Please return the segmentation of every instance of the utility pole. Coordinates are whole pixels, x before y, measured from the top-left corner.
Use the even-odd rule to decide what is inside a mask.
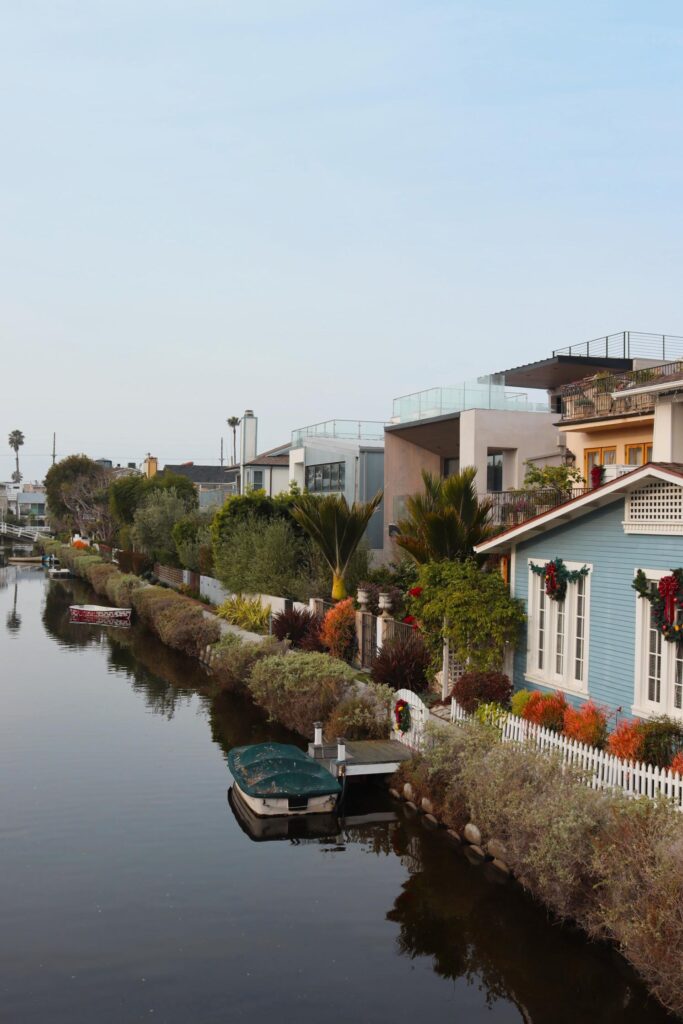
[[[220,464],[221,468],[223,468],[224,462],[224,444],[223,437],[221,437],[220,444]]]
[[[56,457],[56,432],[53,432],[53,436],[52,459],[52,465],[55,465]]]

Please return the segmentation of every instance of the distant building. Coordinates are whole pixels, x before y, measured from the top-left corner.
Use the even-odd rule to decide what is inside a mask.
[[[369,500],[383,488],[384,468],[384,422],[370,421],[330,420],[293,430],[289,455],[289,476],[300,488],[314,494],[338,493],[344,495],[349,503]],[[381,503],[369,523],[366,535],[371,550],[378,551],[383,547],[382,535],[383,509]]]

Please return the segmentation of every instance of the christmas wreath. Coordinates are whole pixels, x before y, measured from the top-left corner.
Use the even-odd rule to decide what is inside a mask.
[[[402,733],[406,733],[410,729],[411,723],[410,707],[406,700],[400,699],[396,702],[394,709],[394,717],[397,730]]]
[[[581,578],[587,576],[590,571],[587,565],[578,570],[568,570],[562,559],[558,557],[542,565],[530,564],[532,572],[539,576],[543,576],[545,581],[545,593],[550,599],[561,602],[565,599],[568,584],[575,583]]]
[[[652,604],[654,623],[666,641],[683,642],[683,625],[676,622],[677,610],[683,608],[683,567],[672,570],[671,574],[662,578],[657,585],[657,589],[653,590],[643,570],[638,570],[632,585],[640,597],[647,599]]]

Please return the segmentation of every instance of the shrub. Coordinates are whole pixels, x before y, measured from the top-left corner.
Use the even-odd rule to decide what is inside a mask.
[[[220,625],[212,616],[206,616],[200,606],[170,590],[154,586],[136,588],[132,593],[133,606],[143,622],[167,645],[195,657],[201,656],[208,645],[216,642],[220,635]]]
[[[643,738],[643,723],[638,720],[622,720],[608,738],[607,747],[609,753],[626,760],[638,761],[642,760]]]
[[[151,570],[153,564],[151,559],[143,553],[131,550],[119,550],[116,555],[119,568],[122,572],[134,574],[140,576]]]
[[[352,659],[355,646],[355,614],[353,598],[346,598],[328,610],[325,615],[320,635],[323,644],[334,657],[348,661]]]
[[[305,639],[311,635],[319,637],[321,618],[307,609],[301,609],[291,608],[273,615],[271,628],[274,636],[281,640],[289,640],[294,648],[302,647]]]
[[[670,768],[672,772],[677,773],[683,778],[683,752],[678,752],[674,757],[671,763]]]
[[[453,687],[453,694],[458,704],[468,713],[473,713],[480,704],[494,702],[509,707],[512,690],[512,685],[508,676],[503,673],[494,671],[471,671],[463,674],[455,683]]]
[[[141,587],[143,582],[136,576],[131,574],[116,573],[116,574],[109,576],[106,582],[106,592],[109,599],[115,606],[122,607],[132,607],[132,595],[133,591]]]
[[[642,761],[660,767],[665,767],[669,765],[675,756],[683,747],[683,731],[680,723],[666,716],[660,716],[644,722],[642,728],[643,737],[642,754]]]
[[[325,726],[326,737],[332,742],[337,736],[350,740],[375,739],[385,739],[389,737],[390,719],[390,709],[394,694],[389,687],[369,683],[363,693],[350,695],[342,700],[332,711]]]
[[[291,652],[285,655],[264,658],[253,667],[248,685],[255,702],[266,709],[273,718],[304,735],[311,736],[313,721],[326,721],[338,703],[351,692],[355,679],[355,672],[342,662],[326,654]]]
[[[681,967],[683,952],[683,842],[680,813],[664,802],[620,798],[609,801],[605,808],[606,816],[605,826],[593,845],[593,871],[599,880],[595,893],[597,923],[603,933],[613,938],[622,952],[644,979],[652,993],[670,1010],[679,1015],[683,1012],[683,974]]]
[[[377,683],[382,683],[396,690],[404,688],[419,692],[427,687],[428,673],[430,665],[430,654],[421,635],[412,630],[409,636],[397,636],[385,642],[373,661],[371,671],[372,679]]]
[[[513,693],[511,697],[511,709],[513,714],[519,717],[523,717],[525,708],[534,691],[526,689],[522,689]]]
[[[474,713],[475,719],[483,725],[491,726],[501,730],[503,726],[508,709],[499,703],[493,702],[481,703],[476,707]]]
[[[118,575],[118,569],[109,563],[93,563],[86,568],[87,578],[91,586],[98,594],[107,596],[107,583],[108,579]]]
[[[263,634],[268,632],[270,617],[270,605],[263,607],[259,598],[250,598],[240,595],[236,595],[223,602],[215,613],[226,621],[247,631]]]
[[[564,725],[564,718],[567,707],[567,703],[563,693],[544,693],[540,691],[533,691],[524,709],[523,716],[526,720],[555,732],[561,732]]]
[[[188,499],[176,491],[175,486],[162,489],[152,489],[145,495],[135,511],[132,530],[132,535],[135,545],[145,552],[153,561],[170,566],[178,565],[177,551],[172,531],[175,525],[187,512],[190,506]]]
[[[306,597],[307,586],[304,578],[308,561],[308,544],[298,533],[293,523],[281,518],[264,518],[254,513],[244,518],[231,517],[224,523],[223,530],[214,547],[214,557],[217,577],[228,590],[237,593],[263,593],[299,599]]]
[[[579,710],[569,706],[565,709],[563,730],[565,735],[574,740],[602,749],[604,748],[607,736],[607,717],[605,711],[591,701],[586,702]]]
[[[212,648],[211,671],[208,689],[213,695],[223,691],[248,693],[248,683],[253,667],[261,660],[286,653],[283,644],[269,637],[262,642],[249,642],[234,634],[226,634]]]

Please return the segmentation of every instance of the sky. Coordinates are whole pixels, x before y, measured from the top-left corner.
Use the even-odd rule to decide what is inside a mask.
[[[27,436],[21,457],[25,480],[43,477],[56,432],[58,457],[77,452],[138,464],[148,451],[166,462],[218,463],[226,418],[252,407],[259,418],[259,449],[286,442],[293,428],[331,418],[389,419],[394,397],[546,357],[552,349],[624,329],[682,334],[683,6],[678,2],[511,0],[22,0],[3,0],[0,11],[0,480],[14,468],[5,435],[17,427]]]

